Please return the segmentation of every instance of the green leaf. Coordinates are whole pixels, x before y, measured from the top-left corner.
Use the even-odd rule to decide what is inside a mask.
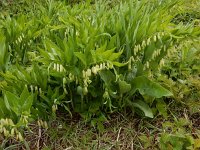
[[[126,63],[115,62],[111,62],[114,66],[121,67],[122,67],[128,64],[128,62]]]
[[[114,74],[109,70],[101,70],[99,73],[99,74],[101,78],[105,83],[105,84],[110,85],[112,81],[116,80],[116,78]]]
[[[4,95],[4,101],[6,106],[8,110],[12,110],[13,111],[18,115],[22,114],[21,113],[20,106],[19,104],[20,98],[14,94],[8,91],[6,91]]]
[[[57,56],[61,56],[61,50],[55,43],[48,39],[45,39],[44,43],[45,41],[45,45],[47,49],[47,51],[51,52],[52,54]]]
[[[156,106],[156,107],[158,110],[160,114],[164,116],[164,118],[167,118],[168,114],[167,113],[167,107],[166,103],[162,100],[158,100]]]
[[[64,52],[67,63],[70,63],[73,57],[73,52],[72,48],[69,47],[65,41],[63,41],[64,48]]]
[[[80,59],[82,63],[86,66],[87,66],[87,61],[85,60],[87,60],[84,54],[80,52],[74,52],[75,56],[79,58],[77,59]]]
[[[4,97],[4,101],[6,106],[8,110],[11,110],[17,114],[15,115],[20,115],[25,112],[28,113],[29,113],[31,107],[33,102],[33,95],[29,93],[26,87],[25,87],[22,93],[19,98],[17,95],[16,95],[8,91],[5,92]]]
[[[28,89],[25,87],[20,96],[20,105],[24,105],[22,104],[24,103],[26,99],[29,95]]]
[[[160,98],[164,96],[172,96],[173,94],[168,90],[163,87],[159,84],[148,79],[148,78],[144,76],[140,76],[135,78],[134,78],[131,83],[132,87],[132,90],[130,92],[130,96],[134,94],[136,91],[137,90],[139,91],[141,95],[146,95],[151,96],[156,98]]]
[[[98,54],[102,54],[104,51],[105,53],[105,51],[107,44],[107,43],[104,44],[99,48],[94,51]]]
[[[139,100],[132,102],[128,100],[128,103],[131,107],[138,108],[143,112],[146,117],[153,118],[154,117],[153,113],[151,109],[144,101],[140,100]]]
[[[119,51],[121,52],[111,54],[111,56],[109,56],[109,60],[112,61],[113,61],[119,58],[123,52],[123,50]]]
[[[6,48],[5,39],[6,41],[5,37],[4,37],[1,35],[0,36],[0,71],[3,70],[4,71],[7,64],[9,60],[9,56],[8,52]],[[1,31],[0,33],[1,34]]]
[[[20,99],[21,111],[24,112],[28,112],[29,113],[31,107],[33,102],[33,95],[29,93],[27,88],[25,87],[21,95],[20,94]]]
[[[114,52],[116,48],[112,48],[114,49],[104,51],[103,53],[98,53],[98,55],[99,55],[105,59],[110,59],[110,58]]]
[[[0,98],[0,118],[5,118],[6,116],[10,114],[10,112],[6,107],[4,102],[3,99]]]
[[[151,118],[155,117],[153,115],[153,113],[151,109],[144,101],[140,100],[136,101],[138,102],[133,102],[133,106],[137,108],[138,108],[143,111],[145,116]]]
[[[131,84],[129,84],[125,81],[120,81],[118,82],[119,84],[120,93],[123,94],[131,90]]]

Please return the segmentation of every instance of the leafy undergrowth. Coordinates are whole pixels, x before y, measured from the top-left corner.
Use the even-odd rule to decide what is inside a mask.
[[[111,149],[158,149],[165,150],[200,149],[199,121],[200,117],[200,41],[200,22],[199,1],[193,0],[189,4],[186,0],[164,1],[151,0],[95,1],[90,0],[82,1],[61,1],[48,0],[42,1],[22,0],[18,2],[4,0],[0,2],[0,121],[1,145],[2,149]]]

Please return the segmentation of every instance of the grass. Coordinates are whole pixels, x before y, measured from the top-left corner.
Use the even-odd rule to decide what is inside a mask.
[[[48,122],[48,129],[43,128],[39,126],[35,123],[29,125],[31,132],[26,130],[25,135],[25,139],[26,143],[20,143],[12,140],[8,140],[6,146],[8,147],[12,145],[18,147],[14,149],[39,149],[48,150],[52,149],[59,150],[80,150],[84,149],[93,150],[117,150],[128,149],[132,150],[139,149],[148,149],[150,150],[155,149],[160,149],[160,142],[162,135],[166,134],[171,135],[176,132],[172,130],[177,130],[180,135],[188,134],[188,135],[197,139],[200,138],[200,128],[199,123],[200,113],[196,113],[191,115],[187,110],[188,109],[173,109],[173,114],[169,115],[165,120],[162,116],[158,116],[151,120],[132,115],[131,113],[124,116],[124,113],[117,113],[113,114],[109,120],[105,124],[105,129],[100,132],[96,129],[90,126],[79,118],[65,119],[62,114],[56,119]],[[187,131],[186,132],[178,131],[179,129]]]

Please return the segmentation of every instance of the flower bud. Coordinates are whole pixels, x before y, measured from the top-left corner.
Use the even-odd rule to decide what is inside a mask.
[[[4,126],[3,130],[5,138],[6,137],[8,137],[9,133]]]
[[[87,87],[84,87],[83,92],[84,96],[85,95],[89,92],[88,91]]]
[[[83,69],[82,72],[83,78],[87,77],[86,76],[86,73]]]
[[[38,92],[38,88],[39,87],[35,86],[35,92]]]
[[[86,86],[88,86],[87,81],[85,78],[84,80],[83,83],[84,81],[84,86],[88,87]]]
[[[146,64],[147,70],[149,67],[149,62],[147,60]]]
[[[161,40],[160,33],[158,33],[157,36],[158,40]]]
[[[68,94],[66,87],[65,89],[64,87],[64,93],[67,94]]]
[[[54,112],[55,113],[57,109],[57,105],[53,105],[52,108],[52,112]]]
[[[13,127],[11,130],[11,136],[14,136],[15,134],[15,129]]]
[[[161,67],[164,66],[164,62],[165,64],[163,57],[160,62],[160,65]]]
[[[14,125],[13,121],[10,119],[8,119],[8,124],[12,126],[13,125]]]
[[[6,117],[5,121],[5,125],[9,125],[8,119]]]
[[[63,85],[67,84],[67,80],[64,76],[63,81]]]
[[[42,90],[43,89],[39,88],[39,94],[42,94]]]
[[[46,121],[44,121],[44,126],[47,130],[48,126],[48,125]]]
[[[96,75],[97,73],[97,71],[96,67],[92,67],[92,73]]]
[[[18,133],[19,141],[23,141],[24,140],[20,132]]]
[[[22,38],[24,38],[24,34],[22,32]]]
[[[57,66],[54,62],[54,66],[53,69],[56,70]]]
[[[157,40],[156,34],[153,39],[154,39],[154,42],[158,41]]]
[[[41,124],[39,120],[38,119],[37,123],[40,128]],[[53,106],[52,105],[52,107],[53,107]]]
[[[98,64],[97,63],[96,67],[97,73],[100,69],[100,68]]]
[[[30,89],[31,87],[31,92],[33,92],[33,86],[31,84]]]
[[[86,75],[89,77],[91,76],[91,69],[87,69]]]
[[[64,71],[64,67],[61,65],[60,66],[60,72],[63,72]]]
[[[146,47],[146,43],[143,39],[142,44],[142,48],[145,48]]]
[[[106,64],[104,62],[102,65],[102,69],[105,69],[106,68]]]

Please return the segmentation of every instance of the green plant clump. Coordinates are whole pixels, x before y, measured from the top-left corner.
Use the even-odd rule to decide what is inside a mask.
[[[87,122],[91,122],[93,126],[101,130],[105,121],[109,114],[118,111],[129,110],[142,116],[153,118],[158,112],[165,116],[167,112],[165,109],[167,101],[171,98],[176,100],[180,98],[180,91],[187,88],[182,84],[190,74],[194,72],[192,81],[185,81],[192,86],[199,77],[199,62],[198,58],[190,59],[199,55],[199,49],[192,44],[192,40],[199,45],[198,40],[200,33],[200,26],[192,21],[187,24],[181,23],[181,19],[177,19],[179,23],[173,20],[179,12],[173,13],[176,6],[181,1],[133,0],[126,0],[118,2],[113,1],[85,1],[70,5],[60,1],[46,0],[45,2],[24,0],[21,4],[25,9],[19,8],[19,12],[11,13],[8,9],[3,9],[4,13],[1,13],[0,22],[0,117],[2,120],[0,126],[0,132],[9,137],[16,134],[18,139],[22,139],[18,132],[18,128],[23,129],[28,123],[38,119],[47,120],[56,116],[56,112],[65,112],[68,117],[78,114]],[[176,81],[180,81],[181,85],[174,86]],[[6,118],[11,123],[5,123]],[[188,95],[186,90],[183,94]],[[199,84],[195,89],[199,89]],[[9,129],[13,127],[14,131]],[[18,5],[13,4],[13,7]],[[46,127],[46,122],[43,123]]]

